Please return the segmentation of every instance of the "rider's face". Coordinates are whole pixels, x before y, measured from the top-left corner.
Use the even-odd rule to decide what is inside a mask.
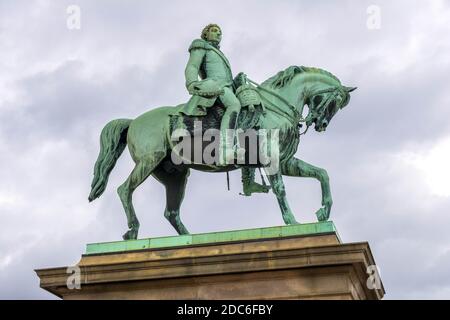
[[[220,43],[222,35],[220,28],[214,26],[210,28],[207,36],[207,40],[209,41],[213,41],[219,43]]]

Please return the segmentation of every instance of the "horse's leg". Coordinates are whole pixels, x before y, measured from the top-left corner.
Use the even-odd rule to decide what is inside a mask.
[[[164,215],[167,219],[180,235],[189,233],[185,226],[183,224],[180,218],[180,207],[183,200],[188,176],[189,176],[189,169],[174,169],[168,172],[161,166],[158,166],[152,174],[155,178],[165,186],[166,190],[166,206]]]
[[[286,197],[285,187],[280,172],[272,175],[267,175],[268,178],[272,187],[272,189],[277,198],[280,208],[282,212],[282,216],[284,221],[286,225],[292,224],[296,224],[298,223],[293,215],[291,210],[288,204]]]
[[[329,178],[326,170],[322,168],[316,167],[301,160],[296,158],[293,158],[283,164],[281,170],[283,175],[299,177],[309,177],[317,179],[321,183],[322,197],[322,206],[316,213],[319,221],[325,221],[329,219],[332,204],[332,200],[329,182]]]
[[[135,211],[132,202],[132,195],[134,191],[152,172],[159,163],[160,159],[152,158],[154,159],[143,159],[136,163],[136,165],[130,175],[127,179],[117,190],[125,211],[127,218],[128,226],[129,230],[123,235],[123,240],[133,239],[137,239],[139,227],[139,222],[135,214]]]

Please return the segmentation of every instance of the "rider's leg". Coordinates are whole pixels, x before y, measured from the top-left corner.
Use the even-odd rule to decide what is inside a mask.
[[[221,100],[225,108],[225,112],[221,120],[220,135],[219,158],[219,164],[222,165],[232,164],[234,161],[234,145],[235,131],[237,128],[237,121],[241,106],[239,101],[234,94],[230,88],[225,87],[224,92],[220,97]]]
[[[242,172],[243,194],[243,195],[248,196],[249,196],[253,193],[266,193],[269,191],[269,187],[255,182],[255,168],[246,167],[242,167]]]

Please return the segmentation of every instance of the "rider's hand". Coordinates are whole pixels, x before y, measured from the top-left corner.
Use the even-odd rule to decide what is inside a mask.
[[[209,79],[205,79],[207,80],[198,81],[194,82],[189,85],[188,90],[191,95],[198,95],[203,97],[210,98],[218,96],[222,94],[223,94],[224,90],[216,81]]]

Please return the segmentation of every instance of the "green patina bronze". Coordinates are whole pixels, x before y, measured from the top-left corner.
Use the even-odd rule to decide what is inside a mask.
[[[246,241],[299,236],[308,236],[328,234],[336,234],[339,239],[339,235],[332,221],[323,222],[263,228],[217,232],[188,235],[174,236],[153,238],[134,240],[99,243],[87,244],[86,249],[86,255],[120,252],[150,249],[168,248],[218,243],[228,243],[238,241]]]
[[[222,33],[218,25],[209,25],[203,30],[201,38],[193,41],[189,49],[190,57],[185,71],[186,87],[193,97],[185,104],[155,108],[134,119],[117,119],[110,122],[103,128],[100,139],[100,153],[96,162],[89,201],[98,198],[105,190],[109,175],[127,145],[135,165],[129,177],[117,190],[126,214],[129,228],[123,239],[137,239],[139,226],[132,202],[132,195],[135,189],[151,175],[166,187],[166,206],[164,215],[180,235],[190,234],[180,219],[180,210],[190,169],[208,172],[226,172],[241,168],[244,194],[248,196],[255,192],[267,192],[269,188],[254,181],[255,169],[260,168],[266,171],[270,186],[278,201],[285,225],[298,224],[287,202],[282,176],[311,177],[320,181],[322,193],[322,206],[315,212],[319,221],[325,221],[329,219],[332,202],[328,175],[325,169],[314,166],[294,157],[302,135],[313,125],[317,132],[325,131],[334,115],[349,103],[351,93],[355,88],[343,86],[337,77],[323,69],[300,66],[288,67],[259,85],[240,72],[233,80],[229,62],[219,47]],[[202,160],[188,163],[176,163],[173,158],[176,145],[173,140],[173,134],[182,127],[194,137],[199,131],[195,126],[196,121],[202,123],[202,134],[212,128],[220,132],[217,162],[212,164]],[[264,130],[277,132],[278,172],[270,171],[267,164],[261,161],[251,162],[248,157],[250,148],[240,146],[236,142],[237,134],[230,135],[227,129]],[[200,145],[201,151],[206,151],[210,146],[204,140]],[[305,104],[309,107],[307,117],[302,117]],[[235,162],[238,158],[244,162]],[[304,131],[299,133],[303,125]]]

